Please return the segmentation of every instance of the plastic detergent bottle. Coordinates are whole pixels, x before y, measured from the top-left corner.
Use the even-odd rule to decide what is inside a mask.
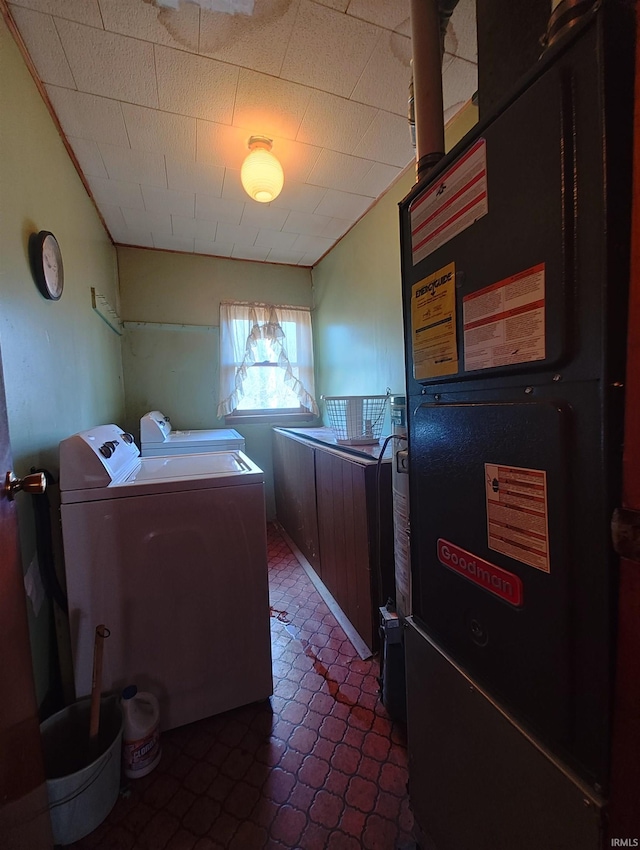
[[[143,777],[156,767],[161,757],[161,746],[159,736],[159,706],[157,698],[149,692],[139,692],[134,684],[123,689],[121,703],[124,722],[123,743],[123,769],[126,777],[133,779]]]

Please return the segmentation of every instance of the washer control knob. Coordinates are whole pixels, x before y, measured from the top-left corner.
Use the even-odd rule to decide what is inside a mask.
[[[113,447],[110,442],[106,442],[101,446],[99,447],[99,451],[105,458],[109,458],[113,453]]]
[[[134,438],[133,435],[128,432],[122,432],[121,436],[124,442],[128,444],[132,444],[134,442]]]

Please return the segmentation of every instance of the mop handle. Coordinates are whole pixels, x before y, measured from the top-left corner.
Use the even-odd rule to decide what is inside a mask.
[[[90,725],[90,730],[89,735],[90,739],[95,739],[98,735],[100,715],[100,704],[103,660],[103,651],[104,639],[108,637],[110,633],[108,628],[103,624],[96,626],[94,644],[92,689],[91,694]]]

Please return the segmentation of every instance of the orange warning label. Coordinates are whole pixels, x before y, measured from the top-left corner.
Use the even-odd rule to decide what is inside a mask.
[[[485,464],[485,475],[488,541],[489,548],[542,571],[550,573],[546,471],[541,470]]]

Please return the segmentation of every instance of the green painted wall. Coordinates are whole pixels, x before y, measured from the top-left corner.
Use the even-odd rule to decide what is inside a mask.
[[[116,254],[12,38],[0,16],[0,342],[5,380],[9,427],[16,475],[27,475],[31,466],[48,468],[58,476],[58,442],[73,433],[101,422],[118,421],[124,413],[124,403],[120,339],[91,308],[90,286],[96,287],[114,305],[118,298]],[[38,292],[31,276],[28,259],[28,234],[42,230],[52,230],[61,245],[66,285],[60,302],[47,301]],[[50,683],[49,646],[51,607],[45,604],[36,618],[29,603],[31,639],[38,701],[43,701]],[[36,552],[31,499],[25,495],[17,500],[23,568],[26,572]]]
[[[123,342],[126,406],[125,427],[139,438],[139,417],[156,408],[170,417],[174,428],[207,428],[224,427],[224,420],[217,419],[218,377],[219,304],[221,300],[262,301],[299,306],[312,306],[311,278],[309,269],[131,248],[118,248],[122,317],[125,322]],[[267,518],[275,518],[271,448],[271,423],[236,427],[245,438],[247,454],[265,471]]]
[[[313,270],[315,364],[317,395],[380,395],[389,387],[393,393],[403,393],[405,388],[398,203],[406,196],[415,183],[415,168],[413,164],[370,211]],[[445,148],[449,151],[477,121],[477,109],[469,104],[446,129]]]

